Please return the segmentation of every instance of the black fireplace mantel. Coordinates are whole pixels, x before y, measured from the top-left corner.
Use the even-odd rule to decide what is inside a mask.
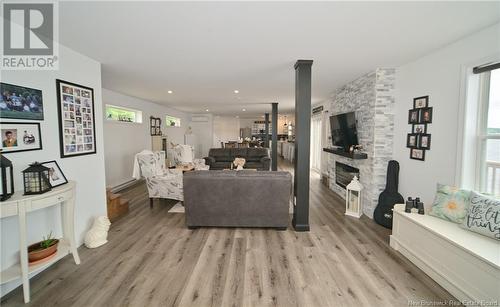
[[[368,157],[369,156],[365,153],[353,152],[354,153],[346,152],[342,149],[324,148],[323,147],[323,151],[334,154],[342,156],[353,159],[367,159]]]

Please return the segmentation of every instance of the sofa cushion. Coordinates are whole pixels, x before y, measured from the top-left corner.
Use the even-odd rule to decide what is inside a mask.
[[[261,160],[262,157],[269,157],[269,150],[266,148],[248,148],[247,156],[246,158],[248,162],[252,161],[256,162]]]
[[[263,166],[263,164],[259,162],[255,162],[249,161],[251,162],[246,162],[246,165],[245,163],[244,168],[251,169],[261,169]]]
[[[461,223],[464,221],[469,203],[470,195],[470,191],[461,189],[454,187],[441,184],[438,183],[437,188],[436,195],[431,209],[428,214],[437,217],[456,223]]]
[[[246,158],[247,154],[247,148],[232,148],[231,150],[230,148],[231,155],[233,159],[238,157],[241,158]]]
[[[231,165],[231,162],[225,161],[218,161],[211,165],[210,169],[215,170],[229,169]]]
[[[229,162],[233,160],[230,150],[225,149],[221,148],[211,148],[209,152],[209,156],[214,158],[217,161],[222,161]]]
[[[470,201],[465,219],[461,225],[463,228],[489,237],[500,240],[500,199],[497,199],[474,192],[471,192]]]

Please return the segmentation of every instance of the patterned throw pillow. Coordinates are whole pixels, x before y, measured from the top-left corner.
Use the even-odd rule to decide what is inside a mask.
[[[438,183],[436,195],[431,209],[428,214],[434,216],[456,223],[462,223],[465,218],[470,197],[470,191],[466,190],[459,189],[455,187],[444,185]]]
[[[495,239],[500,240],[500,199],[496,199],[492,197],[473,192],[471,192],[470,204],[468,208],[466,217],[461,226],[466,229]]]

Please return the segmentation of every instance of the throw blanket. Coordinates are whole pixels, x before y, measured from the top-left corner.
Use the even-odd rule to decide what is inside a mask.
[[[132,177],[137,180],[141,179],[141,171],[139,163],[138,158],[139,155],[143,155],[145,154],[149,155],[153,154],[153,152],[149,150],[144,150],[139,153],[136,154],[134,158],[134,164]]]
[[[189,145],[177,144],[178,145],[173,145],[172,150],[172,156],[174,164],[192,163],[194,158],[193,147]]]

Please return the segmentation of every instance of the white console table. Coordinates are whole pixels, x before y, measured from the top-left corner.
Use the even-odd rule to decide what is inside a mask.
[[[72,254],[76,264],[80,263],[75,241],[74,226],[74,209],[75,189],[76,183],[70,180],[67,184],[57,187],[46,193],[38,195],[22,195],[22,192],[17,192],[8,200],[0,203],[0,218],[17,216],[19,220],[19,236],[20,262],[0,272],[0,285],[21,278],[22,278],[24,299],[25,303],[30,302],[30,295],[29,274],[43,270],[70,253]],[[28,263],[28,255],[27,251],[28,243],[26,238],[27,228],[27,213],[59,204],[61,205],[62,233],[56,256],[46,262],[31,266]]]

